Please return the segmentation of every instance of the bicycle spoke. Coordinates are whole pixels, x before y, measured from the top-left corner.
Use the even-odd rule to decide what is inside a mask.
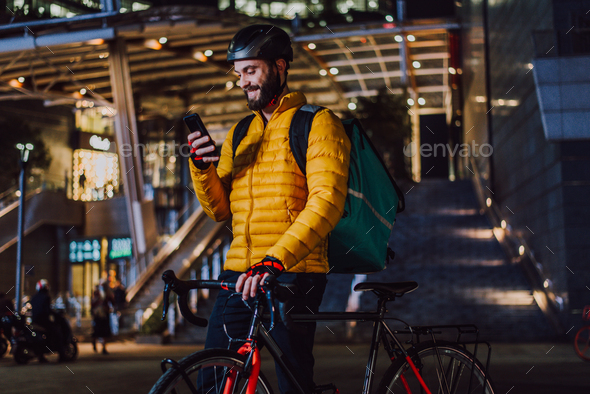
[[[489,383],[486,379],[484,370],[479,362],[474,363],[471,354],[464,349],[452,344],[432,345],[434,344],[419,345],[411,358],[419,369],[418,373],[425,383],[427,388],[423,388],[417,375],[412,372],[407,362],[393,364],[380,385],[380,394],[399,393],[425,393],[428,389],[433,394],[482,394],[494,394]]]

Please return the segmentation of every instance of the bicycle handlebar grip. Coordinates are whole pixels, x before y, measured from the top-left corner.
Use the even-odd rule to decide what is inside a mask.
[[[279,313],[281,320],[287,329],[288,330],[293,330],[295,327],[292,319],[289,313],[288,313],[290,309],[291,308],[287,309],[289,303],[287,302],[279,302]]]
[[[208,325],[208,320],[200,317],[193,314],[188,305],[188,292],[182,295],[179,295],[178,302],[179,307],[182,315],[185,319],[196,326],[205,327]]]
[[[188,305],[188,295],[189,291],[182,281],[178,279],[172,270],[168,270],[163,273],[162,278],[166,284],[164,292],[164,301],[163,321],[168,307],[168,297],[166,297],[166,290],[169,294],[170,289],[174,290],[178,297],[178,303],[181,314],[186,320],[195,325],[205,327],[208,325],[208,320],[200,317],[193,314]]]

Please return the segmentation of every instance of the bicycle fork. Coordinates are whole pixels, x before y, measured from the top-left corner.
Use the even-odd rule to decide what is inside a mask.
[[[246,368],[250,364],[250,371],[247,385],[246,394],[253,394],[255,393],[259,375],[261,362],[259,351],[257,347],[252,348],[251,343],[246,341],[237,352],[243,355],[249,354],[248,358],[251,359],[251,365],[247,360],[245,364]],[[230,370],[226,382],[224,390],[224,394],[230,394],[234,392],[234,385],[236,381],[237,374],[237,370]]]

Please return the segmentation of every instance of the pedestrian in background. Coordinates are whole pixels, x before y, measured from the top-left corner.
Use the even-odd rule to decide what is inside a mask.
[[[113,305],[114,297],[106,281],[102,280],[95,288],[91,304],[91,308],[93,320],[93,330],[92,337],[93,349],[96,353],[97,351],[96,343],[98,339],[103,345],[102,353],[106,355],[108,352],[106,346],[107,341],[112,335],[110,326],[109,315]]]

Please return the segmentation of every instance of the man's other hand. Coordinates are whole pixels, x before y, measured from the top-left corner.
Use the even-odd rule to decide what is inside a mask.
[[[262,276],[258,274],[252,276],[248,276],[245,272],[244,274],[240,275],[236,283],[236,292],[242,292],[242,297],[245,301],[250,297],[254,298],[256,295],[259,285],[271,274],[267,273],[263,274]]]

